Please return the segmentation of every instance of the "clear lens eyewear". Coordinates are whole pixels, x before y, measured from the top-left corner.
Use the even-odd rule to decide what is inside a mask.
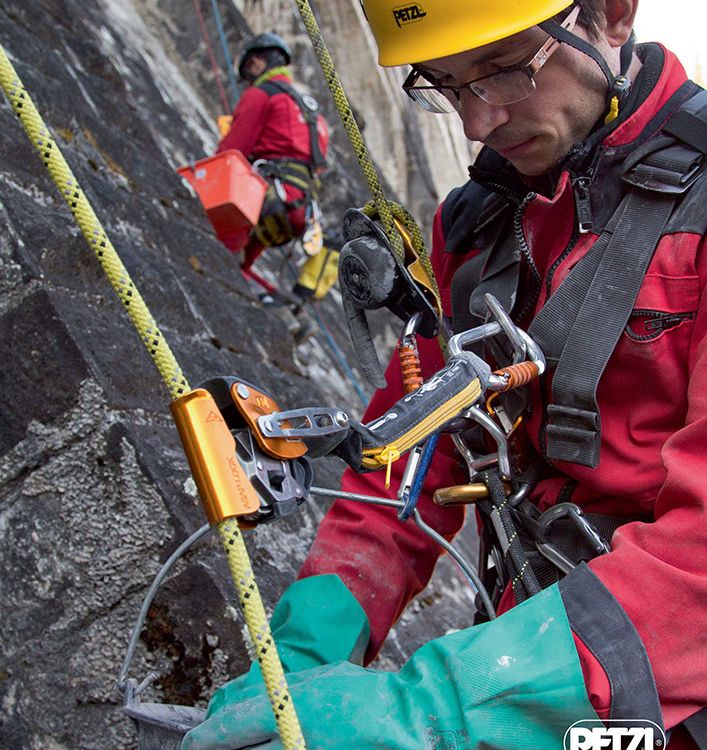
[[[506,105],[521,101],[534,93],[536,89],[534,77],[561,44],[557,39],[550,37],[542,46],[529,62],[503,70],[499,72],[458,85],[443,85],[436,83],[432,76],[414,67],[402,85],[403,89],[409,97],[427,111],[441,114],[459,112],[461,105],[461,93],[465,90],[471,91],[475,96],[492,105]],[[576,6],[561,25],[570,31],[574,26],[581,7]]]

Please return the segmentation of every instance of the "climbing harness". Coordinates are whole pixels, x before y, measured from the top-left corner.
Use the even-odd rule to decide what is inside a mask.
[[[316,100],[308,94],[303,94],[284,81],[273,80],[273,76],[286,72],[286,68],[272,68],[251,84],[270,96],[284,94],[291,98],[297,106],[308,129],[311,161],[305,162],[291,158],[271,159],[259,159],[253,162],[253,169],[271,183],[263,207],[261,219],[253,229],[253,236],[265,247],[281,246],[296,238],[288,217],[288,211],[305,205],[305,226],[301,244],[307,255],[316,255],[322,248],[323,230],[318,202],[321,185],[319,174],[327,163],[320,147],[318,125],[320,108]],[[283,184],[289,184],[302,192],[302,198],[294,201],[288,201]]]
[[[319,104],[313,97],[307,94],[302,94],[286,82],[272,79],[272,77],[283,69],[272,69],[255,81],[253,85],[271,96],[276,94],[283,93],[290,97],[297,105],[308,128],[309,134],[310,151],[312,155],[311,166],[316,169],[326,167],[326,160],[319,146],[319,140],[317,126],[317,121],[320,110]]]
[[[189,390],[189,386],[175,358],[77,181],[6,54],[4,47],[0,46],[0,83],[26,133],[71,211],[89,245],[95,253],[158,369],[173,399],[184,397]],[[258,644],[257,656],[284,746],[289,749],[304,748],[305,744],[288,689],[284,673],[273,641],[268,622],[236,516],[223,516],[218,523],[218,530],[225,548],[230,571],[238,591],[246,622],[254,644]],[[232,491],[231,499],[235,501],[234,508],[246,510],[249,506],[241,503],[241,494],[247,491],[245,483],[232,475],[230,483],[225,476],[226,484]]]

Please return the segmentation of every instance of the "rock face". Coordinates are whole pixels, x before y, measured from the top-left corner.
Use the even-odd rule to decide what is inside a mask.
[[[120,750],[137,745],[133,728],[120,712],[121,696],[115,686],[132,625],[147,587],[163,562],[204,519],[168,409],[168,396],[149,357],[4,98],[0,97],[0,357],[0,479],[1,579],[0,746],[16,750]],[[0,39],[193,385],[215,374],[237,374],[272,393],[283,409],[309,404],[339,405],[359,417],[362,405],[323,335],[296,350],[285,329],[292,320],[287,310],[260,307],[229,253],[218,243],[196,200],[174,172],[175,167],[211,152],[217,139],[213,120],[221,109],[191,0],[5,0],[0,8]],[[179,562],[151,606],[131,674],[140,679],[153,669],[160,677],[148,693],[151,700],[203,706],[217,685],[248,668],[245,628],[217,540],[209,536]],[[357,0],[318,2],[320,22],[387,183],[429,227],[432,209],[446,188],[463,179],[467,148],[446,120],[418,117],[395,91],[397,73],[376,71]],[[346,207],[366,201],[366,191],[291,1],[248,0],[235,4],[219,2],[231,49],[253,30],[277,29],[294,45],[299,80],[319,98],[333,127],[333,166],[327,182],[326,219],[335,224]],[[472,613],[471,595],[445,560],[434,582],[402,618],[379,660],[380,667],[398,666],[415,647],[450,628],[469,625]],[[327,504],[313,499],[301,514],[247,535],[259,586],[269,609],[294,577]],[[330,333],[352,363],[335,294],[319,307]],[[315,467],[317,484],[336,487],[343,466],[325,459]],[[261,266],[272,279],[281,276],[282,256],[274,250]],[[222,60],[209,3],[200,2],[218,60]],[[446,173],[429,165],[448,164]]]

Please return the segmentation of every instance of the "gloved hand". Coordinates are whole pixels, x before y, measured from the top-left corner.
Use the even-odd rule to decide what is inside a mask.
[[[343,663],[316,668],[288,676],[290,691],[309,750],[374,749],[418,750],[446,747],[462,749],[534,750],[563,747],[563,735],[574,721],[598,718],[587,697],[580,665],[559,588],[555,584],[493,621],[431,641],[417,651],[399,673],[382,672]],[[207,719],[184,738],[182,750],[233,750],[250,746],[272,750],[282,748],[272,712],[263,689],[238,690],[231,682],[219,690],[210,704]]]
[[[285,672],[298,672],[334,662],[349,660],[361,665],[369,639],[369,625],[367,617],[362,607],[337,575],[319,575],[299,580],[290,585],[277,603],[270,621],[270,625]],[[262,689],[263,683],[259,664],[255,661],[249,672],[228,683],[229,695],[235,695],[240,691],[255,686]],[[219,690],[212,699],[211,706],[214,711],[221,706],[223,695]]]

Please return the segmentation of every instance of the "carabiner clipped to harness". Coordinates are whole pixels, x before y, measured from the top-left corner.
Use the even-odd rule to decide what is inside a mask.
[[[418,333],[428,339],[436,336],[440,328],[441,306],[432,288],[424,283],[421,275],[413,272],[418,260],[409,237],[402,226],[398,225],[406,250],[406,264],[402,263],[394,254],[385,235],[375,222],[359,209],[349,209],[344,215],[343,232],[346,242],[339,258],[339,274],[343,306],[346,313],[351,339],[362,370],[371,384],[378,388],[385,387],[386,381],[371,335],[365,311],[385,307],[406,323],[415,315],[419,315]]]

